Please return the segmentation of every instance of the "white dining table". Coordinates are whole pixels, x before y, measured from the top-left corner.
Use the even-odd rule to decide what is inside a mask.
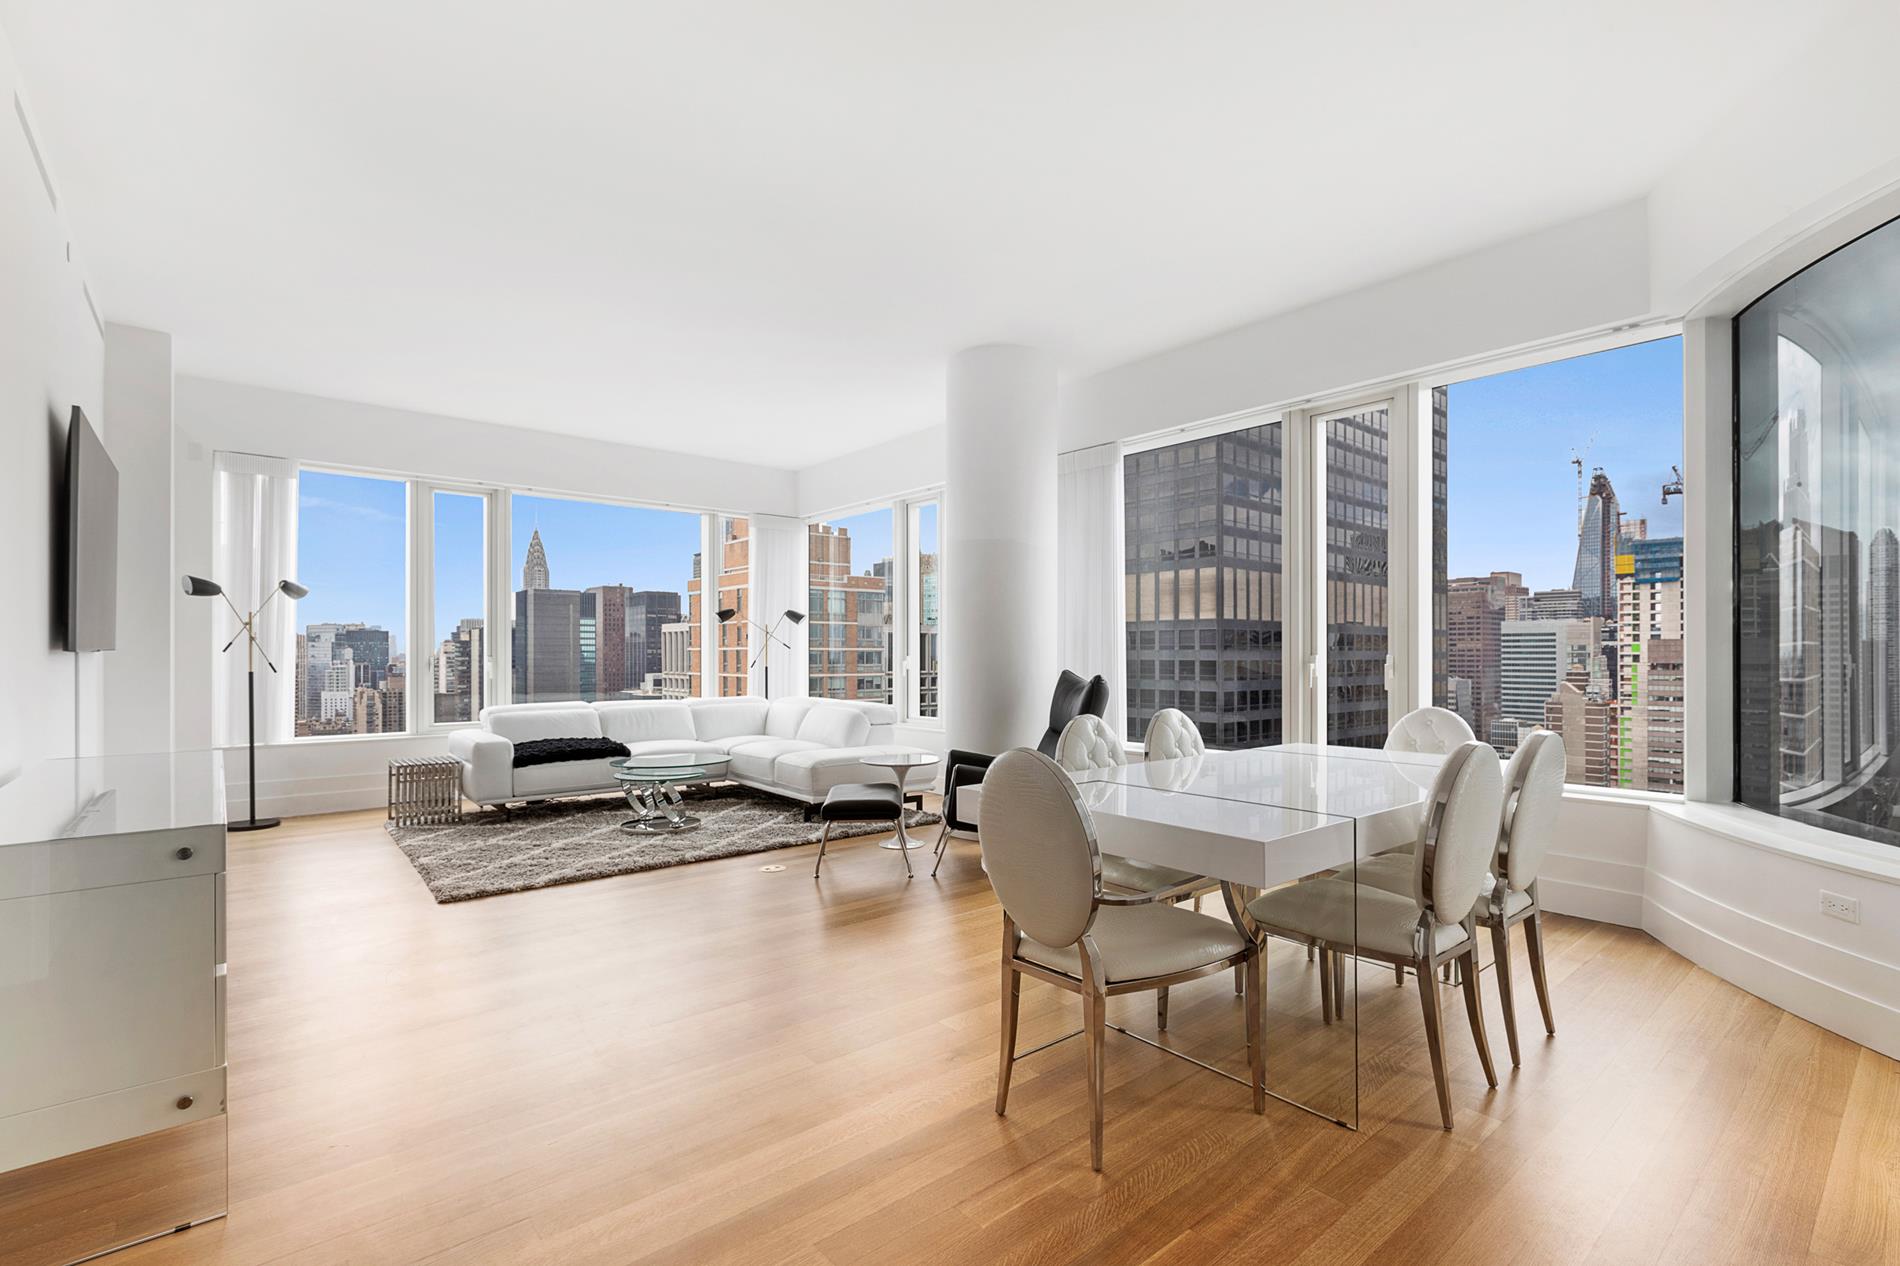
[[[1271,888],[1326,871],[1351,877],[1358,861],[1414,839],[1444,756],[1338,746],[1293,744],[1241,751],[1210,751],[1196,757],[1156,760],[1074,775],[1102,851],[1219,879],[1238,909],[1256,890]],[[1299,1054],[1287,1065],[1267,1051],[1268,1095],[1347,1127],[1358,1128],[1360,1065],[1357,1018],[1357,954],[1344,947],[1353,969],[1337,979],[1352,981],[1349,1016],[1329,1025],[1322,1015],[1319,1034],[1281,1034]],[[1279,1084],[1281,1067],[1292,1080]]]
[[[1269,888],[1387,851],[1414,838],[1443,756],[1313,744],[1290,744],[1242,751],[1209,751],[1199,756],[1157,760],[1076,774],[1075,778],[1104,851],[1254,888]]]

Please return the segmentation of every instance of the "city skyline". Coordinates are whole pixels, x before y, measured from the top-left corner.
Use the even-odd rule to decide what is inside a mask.
[[[1595,434],[1597,440],[1583,459],[1586,485],[1594,467],[1608,471],[1627,515],[1647,519],[1652,537],[1682,534],[1681,499],[1661,505],[1660,489],[1681,457],[1682,376],[1680,338],[1672,337],[1450,384],[1447,389],[1449,416],[1448,574],[1452,577],[1483,576],[1493,571],[1518,571],[1531,590],[1571,587],[1576,559],[1577,474],[1569,459]],[[1573,508],[1566,532],[1525,532],[1526,525],[1548,525],[1558,504]]]

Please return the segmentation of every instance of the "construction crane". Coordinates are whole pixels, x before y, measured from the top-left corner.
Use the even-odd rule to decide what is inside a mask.
[[[1577,522],[1578,532],[1582,531],[1585,507],[1585,480],[1584,475],[1585,459],[1593,449],[1598,434],[1593,432],[1581,448],[1573,448],[1570,463],[1575,468],[1577,484]]]
[[[1683,480],[1679,466],[1672,464],[1672,478],[1664,482],[1661,489],[1661,501],[1663,505],[1667,505],[1671,496],[1685,496]]]

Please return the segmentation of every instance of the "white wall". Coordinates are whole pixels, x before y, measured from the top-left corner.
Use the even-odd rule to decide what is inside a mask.
[[[211,514],[214,453],[220,450],[254,452],[298,460],[575,495],[608,497],[698,509],[789,514],[796,512],[796,474],[775,469],[185,376],[175,383],[174,571],[211,574],[213,548]],[[259,814],[302,814],[381,805],[389,758],[446,753],[445,736],[381,736],[287,743],[259,748]],[[173,610],[176,644],[173,658],[179,747],[202,747],[212,742],[209,709],[217,603],[177,602]],[[233,797],[246,791],[244,748],[228,748]]]
[[[63,620],[64,463],[68,419],[75,404],[85,410],[123,470],[102,405],[103,339],[87,301],[76,253],[35,161],[16,111],[15,98],[25,100],[10,48],[0,39],[0,215],[0,537],[7,561],[8,606],[0,625],[0,781],[33,760],[98,751],[102,729],[99,708],[100,653],[77,656],[60,650]],[[58,189],[55,156],[42,152],[55,193]],[[138,636],[120,613],[120,641]]]
[[[171,338],[167,334],[108,322],[105,343],[105,402],[112,452],[120,471],[119,646],[104,659],[105,749],[109,754],[165,751],[174,749],[173,607],[180,590],[173,562],[173,443]]]
[[[875,499],[889,499],[943,484],[946,470],[946,428],[941,425],[905,435],[797,471],[796,498],[800,514],[808,517],[820,515]]]

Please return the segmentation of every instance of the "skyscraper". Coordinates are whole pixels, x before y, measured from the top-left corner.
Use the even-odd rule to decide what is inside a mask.
[[[668,671],[664,662],[663,629],[682,620],[681,594],[672,591],[628,590],[625,602],[624,628],[626,641],[625,659],[627,687],[644,689],[648,677]]]
[[[523,567],[522,588],[527,590],[546,589],[550,587],[549,568],[544,547],[537,529],[532,532]]]
[[[1272,423],[1130,456],[1124,463],[1128,737],[1140,742],[1156,710],[1177,707],[1195,721],[1208,743],[1227,748],[1280,743],[1282,732],[1282,424]]]
[[[1580,689],[1589,689],[1596,647],[1601,639],[1602,621],[1594,619],[1568,620],[1506,621],[1500,627],[1500,717],[1534,725],[1545,717],[1547,705],[1560,683],[1570,679],[1581,683]]]
[[[1573,586],[1579,593],[1579,613],[1586,617],[1614,618],[1616,598],[1614,563],[1620,536],[1618,501],[1609,478],[1602,468],[1597,468],[1592,475],[1580,522]]]
[[[633,642],[627,623],[633,594],[625,585],[610,584],[590,588],[587,592],[591,600],[593,611],[595,697],[604,700],[626,697],[627,692],[639,690],[644,673],[639,665],[630,661]]]
[[[1872,535],[1869,546],[1868,635],[1871,645],[1871,662],[1874,738],[1884,753],[1893,754],[1900,745],[1900,540],[1891,528],[1882,527]]]
[[[1517,613],[1526,592],[1520,572],[1498,571],[1486,577],[1462,577],[1449,580],[1447,602],[1447,656],[1449,673],[1470,683],[1468,713],[1460,712],[1478,735],[1487,735],[1499,715],[1500,632],[1504,620],[1522,618]]]
[[[1684,719],[1682,709],[1682,643],[1684,635],[1683,538],[1624,539],[1625,550],[1614,562],[1618,585],[1617,627],[1618,679],[1616,695],[1621,704],[1617,717],[1618,785],[1642,789],[1681,790]]]

